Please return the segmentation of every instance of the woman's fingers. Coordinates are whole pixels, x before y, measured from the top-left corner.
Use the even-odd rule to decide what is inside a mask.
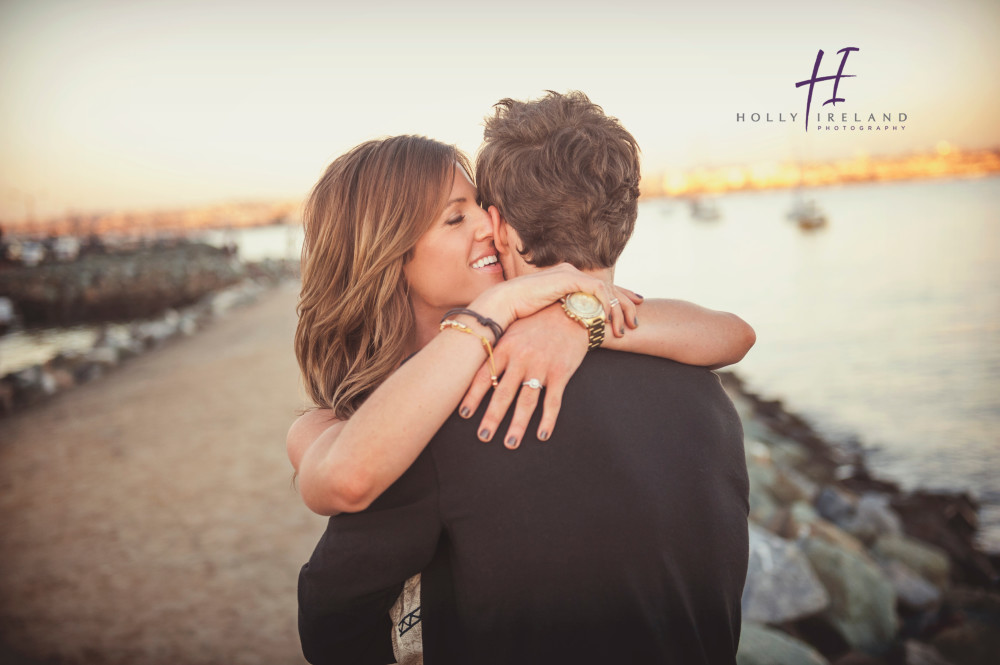
[[[631,298],[628,291],[619,287],[615,286],[613,290],[619,300],[619,305],[621,309],[626,327],[634,329],[638,326],[636,303]]]
[[[480,368],[475,375],[470,386],[462,400],[459,406],[459,415],[463,418],[468,418],[477,410],[482,399],[492,386],[491,370],[487,361]]]
[[[483,441],[489,442],[496,432],[499,425],[518,392],[523,374],[518,368],[510,367],[503,375],[494,391],[489,404],[478,428],[478,437]]]
[[[510,425],[504,437],[504,445],[511,450],[518,447],[523,439],[529,421],[537,406],[542,386],[541,380],[535,379],[536,382],[526,381],[522,383]]]
[[[607,317],[607,325],[611,327],[612,333],[617,337],[622,337],[625,333],[625,320],[620,301],[615,297],[614,290],[610,289],[602,282],[596,290],[595,295],[604,303]]]
[[[459,406],[459,415],[464,418],[469,418],[478,408],[484,396],[493,386],[494,379],[488,358],[474,376],[471,384]],[[497,373],[497,378],[504,373],[508,358],[502,346],[494,350],[494,363]]]
[[[644,297],[633,291],[629,289],[615,285],[615,289],[619,292],[619,296],[620,298],[622,293],[631,300],[634,304],[640,304],[644,301]]]
[[[550,438],[555,426],[556,422],[561,406],[562,396],[567,380],[551,378],[545,389],[545,396],[543,404],[543,411],[537,432],[537,438],[541,441],[546,441]]]

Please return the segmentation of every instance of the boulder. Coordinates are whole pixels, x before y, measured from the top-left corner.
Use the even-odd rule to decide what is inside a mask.
[[[780,538],[751,523],[749,529],[749,557],[747,578],[742,598],[742,610],[744,619],[764,623],[781,623],[819,612],[828,606],[829,598],[826,591],[813,571],[804,555],[795,543]]]
[[[891,560],[899,561],[939,588],[944,588],[948,585],[950,570],[950,565],[948,557],[943,551],[936,547],[902,534],[888,534],[878,538],[872,547],[872,551],[880,557]]]
[[[844,529],[865,543],[871,543],[882,535],[898,535],[902,533],[902,525],[899,517],[890,506],[890,497],[880,493],[869,492],[864,494],[859,498],[853,515],[842,523]]]
[[[814,502],[814,506],[822,517],[838,525],[842,526],[855,516],[857,499],[847,491],[831,486],[825,486],[819,491]]]
[[[818,485],[800,473],[791,468],[779,467],[773,483],[770,489],[773,496],[783,503],[788,504],[799,501],[812,501],[818,495]]]
[[[811,457],[810,453],[804,446],[793,440],[783,437],[776,437],[772,436],[770,443],[772,459],[776,465],[783,468],[790,469],[794,468],[797,469],[806,465],[809,461]]]
[[[895,589],[900,606],[909,610],[918,611],[927,609],[941,600],[941,594],[938,588],[923,578],[903,563],[893,560],[887,560],[879,565]]]
[[[865,547],[858,539],[831,523],[820,518],[807,525],[806,534],[811,535],[850,552],[865,556],[867,555]]]
[[[789,636],[782,632],[744,621],[742,625],[740,642],[736,660],[738,665],[828,665],[828,661],[806,644]]]
[[[948,628],[938,633],[931,642],[944,658],[957,665],[996,665],[1000,659],[1000,631],[997,626],[977,621],[970,621],[961,625]]]
[[[952,663],[944,658],[939,651],[932,646],[915,640],[907,640],[903,646],[903,653],[906,665],[952,665]]]
[[[814,536],[803,540],[803,548],[816,574],[829,594],[830,606],[824,614],[841,633],[853,648],[875,653],[883,651],[894,638],[897,628],[897,619],[895,611],[896,597],[892,584],[886,579],[873,561],[862,553],[850,551]]]

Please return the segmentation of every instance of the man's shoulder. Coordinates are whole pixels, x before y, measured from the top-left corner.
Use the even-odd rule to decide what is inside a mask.
[[[710,389],[714,392],[721,389],[721,381],[715,373],[706,367],[685,364],[668,359],[617,350],[597,349],[588,353],[577,373],[573,378],[577,380],[588,380],[600,377],[620,377],[635,384],[645,381],[656,381],[664,383],[681,383],[691,390]]]

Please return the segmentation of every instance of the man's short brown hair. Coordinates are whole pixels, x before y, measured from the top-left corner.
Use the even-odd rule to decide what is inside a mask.
[[[526,102],[505,98],[495,105],[495,114],[485,120],[484,143],[477,156],[477,182],[485,205],[494,205],[524,243],[518,250],[533,265],[543,267],[566,261],[581,269],[612,267],[632,234],[637,213],[640,173],[637,141],[615,118],[609,117],[582,92],[572,91],[564,95],[550,91],[544,98]]]

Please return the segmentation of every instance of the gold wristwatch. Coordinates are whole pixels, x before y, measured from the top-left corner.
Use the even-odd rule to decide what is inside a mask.
[[[582,325],[588,330],[589,340],[589,349],[599,348],[604,341],[605,331],[605,311],[599,299],[594,295],[584,292],[574,292],[562,298],[562,307],[569,317]]]

